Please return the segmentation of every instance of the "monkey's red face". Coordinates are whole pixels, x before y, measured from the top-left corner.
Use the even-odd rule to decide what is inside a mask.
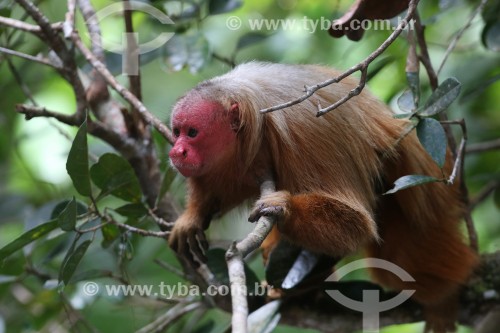
[[[184,177],[194,177],[201,176],[210,171],[212,166],[218,165],[218,160],[233,147],[236,141],[236,133],[232,125],[230,113],[234,110],[226,111],[219,103],[203,100],[195,102],[184,100],[177,104],[173,112],[171,124],[175,141],[169,155],[172,164]]]

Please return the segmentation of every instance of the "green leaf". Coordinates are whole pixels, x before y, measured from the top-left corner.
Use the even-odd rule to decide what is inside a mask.
[[[264,305],[258,309],[252,312],[248,317],[248,333],[270,333],[277,327],[279,320],[281,316],[278,311],[281,304],[281,300],[275,300]]]
[[[416,108],[415,99],[413,94],[411,90],[407,88],[400,96],[397,100],[397,102],[399,109],[406,113],[397,113],[395,116],[407,115],[410,116]]]
[[[412,93],[414,109],[413,107],[412,111],[416,109],[418,107],[420,96],[420,90],[419,73],[417,72],[407,72],[406,75],[407,81],[409,85],[411,93]]]
[[[416,128],[418,137],[422,145],[439,167],[442,168],[444,165],[446,157],[447,140],[445,132],[441,124],[437,120],[430,118],[425,118],[420,120]]]
[[[148,212],[147,210],[142,203],[133,203],[131,204],[127,204],[115,209],[116,212],[121,215],[127,217],[136,219],[145,216]]]
[[[463,103],[467,102],[479,97],[482,94],[492,85],[496,83],[496,82],[500,80],[500,75],[496,75],[489,78],[484,77],[484,81],[480,82],[475,81],[471,84],[469,88],[461,94],[460,102]]]
[[[13,253],[22,248],[26,245],[40,238],[58,227],[58,220],[52,220],[48,222],[40,225],[26,232],[16,239],[2,248],[0,250],[0,262],[8,256]]]
[[[133,202],[140,202],[142,195],[140,185],[130,164],[124,159],[116,154],[106,153],[100,157],[99,161],[91,167],[90,172],[92,180],[103,192],[101,196],[111,194],[126,201]]]
[[[453,78],[448,78],[442,83],[437,88],[426,102],[423,108],[416,113],[422,117],[430,117],[435,115],[447,109],[458,96],[460,92],[461,87],[461,83],[457,79]]]
[[[240,0],[209,0],[208,8],[209,10],[209,14],[212,15],[220,14],[229,12],[234,10],[242,6],[243,2]]]
[[[482,34],[482,41],[485,47],[492,51],[499,52],[500,52],[500,21],[496,20],[498,21],[493,21],[487,24],[484,28]]]
[[[394,193],[398,191],[423,184],[435,182],[439,182],[440,180],[436,178],[431,176],[421,175],[408,175],[402,177],[398,179],[394,182],[394,188],[384,193],[384,195]]]
[[[76,225],[77,211],[77,204],[75,199],[73,196],[73,198],[59,215],[58,218],[58,223],[60,228],[65,231],[70,231],[74,230]]]
[[[179,71],[186,67],[188,67],[193,74],[201,70],[208,62],[210,58],[210,49],[209,44],[204,35],[198,32],[194,33],[190,32],[185,34],[178,34],[169,40],[162,49],[163,57],[167,67],[173,71]]]
[[[50,219],[57,219],[59,216],[66,208],[71,201],[72,200],[63,200],[56,205],[52,211]],[[79,215],[86,214],[88,211],[88,207],[84,204],[78,201],[76,201],[76,212],[77,216]]]
[[[77,273],[72,276],[71,281],[73,283],[80,282],[78,281],[83,281],[94,280],[102,278],[111,277],[113,276],[113,272],[109,270],[92,269],[90,270],[89,270]]]
[[[102,239],[101,246],[104,248],[108,248],[120,235],[120,231],[119,229],[116,225],[108,224],[106,225],[105,225],[101,228],[101,232],[103,236],[103,241]]]
[[[64,286],[67,285],[74,273],[78,265],[85,254],[89,246],[93,242],[90,240],[83,241],[73,252],[74,246],[71,247],[66,257],[67,258],[63,264],[59,273],[59,281],[63,283]]]
[[[236,46],[236,50],[240,50],[244,48],[260,42],[264,40],[269,37],[269,35],[258,32],[250,32],[245,34],[239,38]]]
[[[75,137],[68,155],[68,159],[66,165],[66,169],[72,181],[75,188],[81,195],[89,197],[91,196],[91,188],[89,174],[89,167],[87,135],[87,123],[85,120],[80,127]]]

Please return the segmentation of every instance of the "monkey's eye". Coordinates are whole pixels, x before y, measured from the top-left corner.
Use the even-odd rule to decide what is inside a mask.
[[[180,132],[179,128],[174,128],[173,131],[173,133],[175,137],[179,137],[180,133]]]
[[[189,128],[188,133],[187,132],[188,137],[189,137],[193,138],[197,136],[198,132],[197,130],[193,128]]]

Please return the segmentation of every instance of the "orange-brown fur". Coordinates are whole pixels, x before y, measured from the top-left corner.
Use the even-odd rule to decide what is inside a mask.
[[[422,148],[413,133],[396,144],[407,124],[406,120],[395,119],[389,109],[366,91],[321,118],[314,117],[318,105],[327,106],[340,99],[356,86],[355,80],[349,78],[318,91],[314,96],[300,104],[265,115],[260,114],[258,110],[280,103],[288,101],[302,94],[304,85],[312,85],[338,75],[333,69],[309,65],[302,66],[250,63],[238,67],[230,73],[203,83],[182,98],[174,110],[174,114],[198,100],[218,101],[225,111],[238,104],[240,120],[234,152],[226,157],[207,175],[188,179],[189,191],[187,210],[177,223],[171,239],[178,245],[183,233],[193,232],[204,220],[205,226],[215,212],[223,213],[247,199],[256,198],[263,175],[273,173],[278,192],[259,199],[255,207],[280,206],[283,213],[278,222],[278,228],[281,235],[296,244],[316,252],[336,256],[342,256],[361,248],[366,248],[368,255],[388,260],[402,267],[415,278],[415,299],[427,307],[430,328],[440,333],[449,325],[449,318],[438,321],[440,309],[451,307],[458,288],[469,276],[476,262],[476,256],[463,241],[459,229],[462,206],[457,188],[435,183],[400,191],[393,195],[384,196],[376,189],[382,187],[386,191],[391,183],[402,175],[415,174],[442,176],[441,171]],[[374,278],[390,288],[402,289],[408,287],[389,273],[382,271],[373,271]],[[267,253],[278,238],[275,231],[265,243]]]

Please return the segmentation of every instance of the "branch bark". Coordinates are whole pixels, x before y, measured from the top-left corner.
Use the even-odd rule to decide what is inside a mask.
[[[274,225],[274,219],[263,216],[257,222],[254,230],[238,243],[234,242],[228,250],[226,254],[226,258],[229,274],[231,289],[231,299],[233,315],[232,316],[232,333],[247,333],[248,308],[246,286],[246,278],[244,268],[243,258],[259,247],[267,236],[271,231]],[[275,191],[275,181],[267,180],[261,184],[261,195],[265,195]]]

